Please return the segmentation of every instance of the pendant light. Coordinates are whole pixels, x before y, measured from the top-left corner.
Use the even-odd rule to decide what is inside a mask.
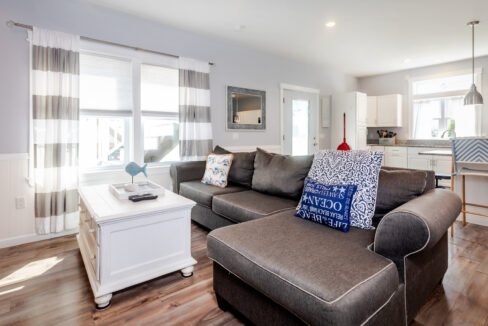
[[[475,84],[475,80],[474,61],[475,57],[474,56],[474,31],[475,25],[479,24],[479,21],[475,20],[467,23],[468,26],[471,26],[472,30],[472,84],[468,93],[465,95],[464,100],[464,105],[472,105],[483,104],[483,97],[478,91]]]

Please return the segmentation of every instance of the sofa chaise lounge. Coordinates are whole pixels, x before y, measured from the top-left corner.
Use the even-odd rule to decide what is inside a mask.
[[[220,309],[230,309],[254,324],[275,325],[311,324],[316,325],[400,325],[410,323],[446,273],[448,261],[447,230],[461,211],[461,202],[457,195],[447,190],[435,189],[434,172],[424,170],[422,190],[415,197],[392,210],[375,215],[377,227],[374,231],[354,228],[345,233],[295,217],[294,212],[299,198],[272,195],[253,181],[247,186],[231,184],[225,189],[203,184],[199,181],[204,174],[205,162],[185,162],[171,165],[170,172],[173,182],[173,190],[197,202],[191,213],[193,221],[213,231],[208,234],[208,255],[213,260],[215,292]],[[418,177],[406,178],[404,174],[419,172],[405,169],[396,176],[393,168],[383,167],[381,173],[388,174],[389,182],[383,182],[380,175],[378,202],[396,192],[394,187],[410,188]],[[290,166],[290,182],[295,183],[304,178],[303,168],[311,165],[310,157]],[[277,176],[270,179],[278,185],[286,180],[286,171],[262,170],[262,164],[255,162],[254,176],[269,173]],[[287,160],[298,160],[289,156]]]

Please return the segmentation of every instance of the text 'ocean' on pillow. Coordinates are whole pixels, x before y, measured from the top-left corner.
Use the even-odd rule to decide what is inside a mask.
[[[306,178],[303,192],[300,203],[297,209],[295,216],[328,226],[346,232],[350,229],[350,210],[353,196],[357,188],[355,185],[326,185],[316,182],[309,178]]]

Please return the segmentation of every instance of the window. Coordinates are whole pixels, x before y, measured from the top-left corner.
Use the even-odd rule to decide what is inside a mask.
[[[309,150],[308,139],[309,132],[308,128],[309,124],[309,100],[303,100],[293,99],[292,104],[292,123],[293,127],[292,130],[292,155],[307,155]]]
[[[411,86],[413,124],[412,125],[412,136],[416,139],[436,139],[453,135],[453,130],[457,137],[463,137],[480,135],[480,114],[479,109],[475,106],[464,106],[464,96],[467,92],[472,82],[472,74],[461,74],[447,77],[420,80],[412,81]]]
[[[97,167],[124,164],[128,159],[127,152],[129,139],[128,134],[130,128],[129,124],[132,108],[132,71],[130,61],[104,56],[81,53],[80,58],[80,107],[81,111],[80,124],[80,167]]]
[[[88,169],[121,166],[132,160],[148,163],[167,162],[179,160],[178,140],[179,136],[178,111],[179,105],[178,74],[176,59],[153,54],[114,47],[106,48],[98,48],[91,43],[86,42],[87,50],[80,53],[80,168]]]
[[[179,103],[178,98],[178,70],[159,66],[143,64],[141,67],[141,107],[143,116],[144,152],[144,163],[165,162],[178,160],[179,146],[178,137],[179,133],[178,122],[178,107]]]

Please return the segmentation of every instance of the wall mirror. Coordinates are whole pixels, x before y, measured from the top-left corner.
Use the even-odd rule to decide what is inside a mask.
[[[227,91],[227,129],[254,130],[264,130],[266,125],[266,111],[265,106],[266,100],[264,91],[228,86]]]

